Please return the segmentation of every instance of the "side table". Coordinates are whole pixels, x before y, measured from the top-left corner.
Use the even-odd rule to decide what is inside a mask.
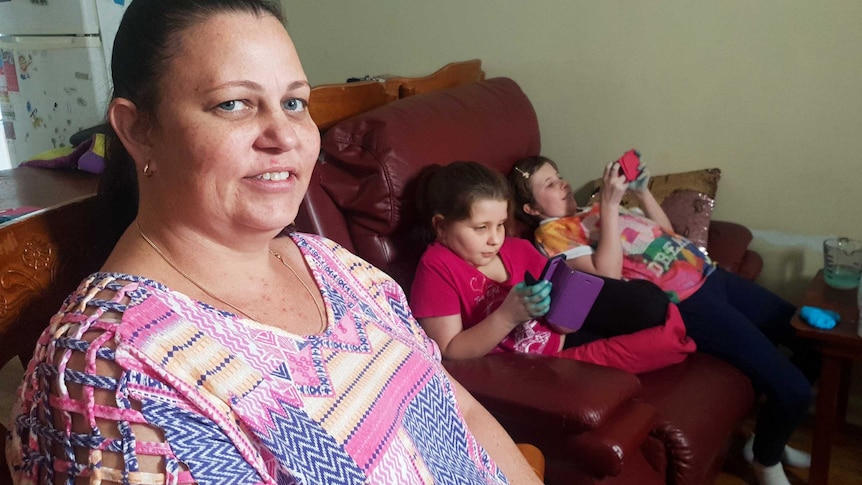
[[[792,325],[800,337],[811,340],[823,354],[823,361],[819,381],[815,417],[811,467],[809,477],[809,484],[814,485],[826,484],[829,477],[829,468],[832,440],[835,430],[843,425],[846,413],[851,367],[853,360],[862,360],[862,339],[856,334],[859,317],[856,300],[856,290],[838,290],[825,285],[822,270],[817,273],[807,291],[800,306],[811,306],[833,310],[841,314],[841,320],[835,328],[828,330],[815,329],[802,321],[797,310],[792,320]]]

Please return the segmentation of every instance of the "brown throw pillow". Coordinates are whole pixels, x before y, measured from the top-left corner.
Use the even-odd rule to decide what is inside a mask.
[[[690,240],[703,250],[706,249],[709,227],[715,199],[704,193],[691,190],[676,190],[670,194],[661,202],[661,206],[670,220],[675,232]]]

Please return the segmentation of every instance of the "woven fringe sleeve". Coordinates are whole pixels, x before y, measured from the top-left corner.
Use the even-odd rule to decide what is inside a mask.
[[[110,482],[129,484],[170,484],[195,483],[190,474],[182,467],[158,429],[147,424],[136,403],[130,399],[129,376],[135,369],[121,367],[115,360],[115,333],[129,300],[135,298],[138,283],[117,280],[113,275],[97,274],[87,279],[67,300],[38,340],[34,355],[26,370],[16,407],[18,411],[11,441],[11,463],[16,483],[79,483],[78,478],[85,478],[91,484]]]

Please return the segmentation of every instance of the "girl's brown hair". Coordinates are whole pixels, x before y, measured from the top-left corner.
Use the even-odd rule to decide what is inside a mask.
[[[436,239],[436,232],[431,222],[435,215],[441,215],[446,222],[456,222],[470,218],[473,204],[480,200],[498,200],[507,202],[510,217],[512,211],[511,188],[502,174],[477,162],[467,161],[458,161],[445,166],[435,165],[426,168],[420,176],[417,193],[417,211],[421,222],[420,231],[423,242],[428,245]]]
[[[535,227],[538,223],[537,217],[524,212],[523,208],[525,204],[535,205],[535,201],[532,190],[530,179],[535,173],[539,169],[546,164],[550,164],[555,170],[559,170],[554,160],[541,156],[533,156],[519,161],[515,164],[508,177],[509,183],[512,187],[515,205],[514,214],[517,219],[531,227]]]

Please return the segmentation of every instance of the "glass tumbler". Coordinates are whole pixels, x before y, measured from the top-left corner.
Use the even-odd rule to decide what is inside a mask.
[[[844,237],[826,239],[823,244],[824,262],[824,276],[826,284],[837,289],[852,289],[858,287],[862,270],[862,241],[854,240]]]

